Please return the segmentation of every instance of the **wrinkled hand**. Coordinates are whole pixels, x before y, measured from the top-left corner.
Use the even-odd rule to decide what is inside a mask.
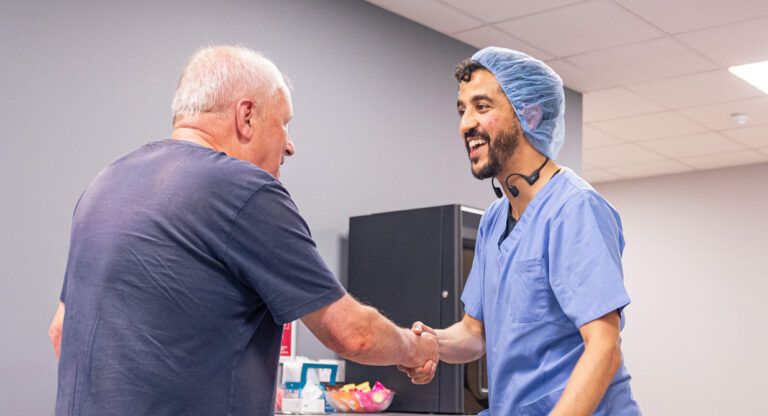
[[[436,333],[433,329],[425,325],[421,321],[416,321],[412,326],[411,331],[421,338],[427,338],[434,341],[435,352],[433,357],[427,360],[422,366],[416,367],[406,367],[402,365],[398,365],[398,370],[406,373],[411,379],[412,383],[417,384],[427,384],[432,381],[439,361]]]
[[[61,301],[57,310],[49,328],[49,336],[51,340],[53,348],[58,360],[60,353],[61,337],[62,333],[63,323],[65,311],[65,304]]]

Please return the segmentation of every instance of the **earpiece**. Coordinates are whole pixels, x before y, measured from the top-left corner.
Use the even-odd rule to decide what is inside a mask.
[[[503,195],[503,193],[500,187],[496,186],[495,185],[493,181],[496,179],[493,176],[491,179],[491,185],[494,192],[497,198],[501,198]]]
[[[513,173],[508,175],[505,180],[505,184],[511,195],[516,198],[519,194],[519,189],[515,186],[508,183],[509,179],[514,176],[519,176],[523,178],[531,186],[538,180],[540,176],[540,172],[550,159],[547,157],[542,165],[537,169],[529,176],[517,173]],[[494,191],[499,188],[494,187]]]

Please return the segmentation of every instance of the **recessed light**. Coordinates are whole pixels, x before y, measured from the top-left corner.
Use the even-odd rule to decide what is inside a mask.
[[[731,114],[731,116],[738,125],[744,125],[748,123],[749,121],[749,117],[747,114],[739,113],[735,113]]]
[[[768,60],[760,62],[730,67],[729,71],[739,77],[756,87],[767,94],[768,94]]]

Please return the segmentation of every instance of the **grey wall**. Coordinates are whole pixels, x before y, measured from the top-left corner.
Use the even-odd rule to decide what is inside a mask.
[[[627,366],[633,377],[633,390],[645,415],[767,415],[768,409],[765,399],[765,375],[768,371],[768,333],[768,304],[765,299],[768,288],[768,224],[765,217],[768,206],[768,164],[748,166],[600,184],[595,187],[621,212],[627,244],[624,255],[625,279],[632,303],[626,310],[627,323],[623,333],[623,347]]]
[[[0,153],[0,251],[0,408],[3,414],[49,414],[55,398],[56,362],[47,338],[47,327],[56,308],[66,259],[71,212],[81,191],[103,165],[148,141],[166,138],[171,130],[170,102],[181,67],[197,46],[213,43],[241,43],[264,52],[293,78],[295,117],[290,128],[298,152],[283,165],[282,178],[312,230],[321,253],[334,271],[343,274],[341,249],[351,215],[458,202],[483,209],[493,197],[488,183],[471,178],[464,147],[459,136],[455,105],[457,85],[452,75],[454,65],[475,49],[361,1],[168,1],[118,1],[0,2],[0,119],[2,142]],[[559,159],[579,172],[581,167],[581,101],[579,93],[568,92],[567,148]],[[299,334],[299,352],[315,358],[331,355],[303,328]]]

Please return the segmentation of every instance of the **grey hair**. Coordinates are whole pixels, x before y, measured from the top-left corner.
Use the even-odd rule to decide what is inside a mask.
[[[240,99],[246,97],[256,100],[258,107],[266,97],[274,97],[281,89],[287,96],[289,92],[286,78],[273,63],[258,52],[244,46],[210,46],[201,48],[190,57],[182,72],[171,107],[175,119],[178,115],[211,112],[220,112]]]

